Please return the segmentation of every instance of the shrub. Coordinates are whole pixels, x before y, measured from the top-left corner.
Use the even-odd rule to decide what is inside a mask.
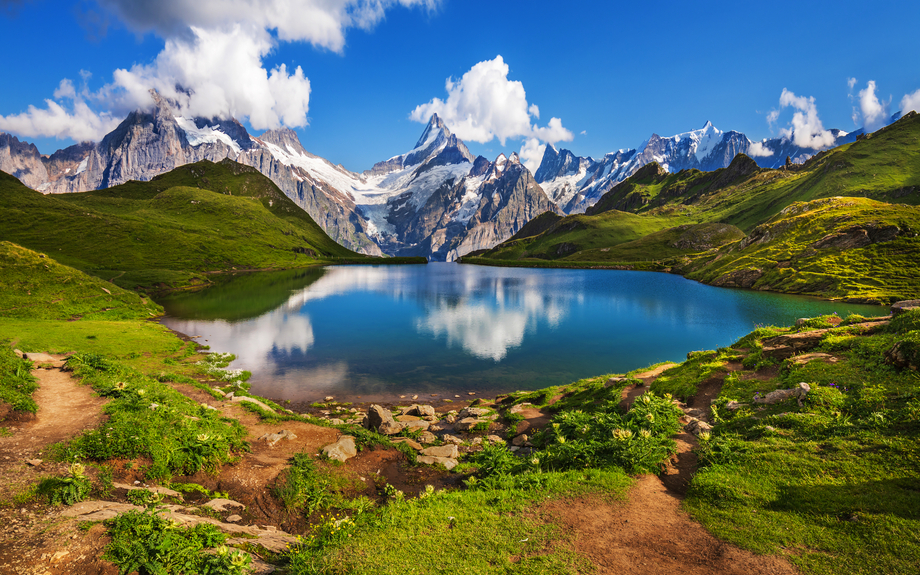
[[[75,463],[70,468],[68,477],[61,478],[46,478],[39,483],[37,491],[41,495],[46,496],[52,505],[59,504],[72,505],[84,500],[91,489],[91,483],[85,472],[85,467],[81,464]]]
[[[242,575],[252,559],[243,552],[232,552],[223,544],[228,537],[212,525],[203,523],[190,528],[185,528],[152,510],[143,511],[129,511],[105,522],[113,539],[106,548],[103,558],[117,564],[121,575],[126,575],[135,571],[144,574],[172,574],[195,573],[201,575]],[[215,549],[214,553],[202,553],[207,549]]]
[[[885,330],[890,333],[905,334],[911,331],[920,330],[920,309],[913,309],[906,312],[899,314],[892,319]]]
[[[301,510],[308,516],[329,506],[333,501],[332,484],[329,478],[320,473],[309,455],[300,452],[293,457],[291,467],[284,472],[276,485],[272,490],[275,496],[283,502],[288,510]]]

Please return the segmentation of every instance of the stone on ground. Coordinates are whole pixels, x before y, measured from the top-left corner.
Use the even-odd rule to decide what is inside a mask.
[[[357,450],[353,436],[341,436],[335,443],[325,446],[322,451],[328,458],[343,462],[357,455]]]

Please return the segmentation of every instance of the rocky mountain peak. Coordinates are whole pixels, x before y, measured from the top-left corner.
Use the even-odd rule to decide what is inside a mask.
[[[469,174],[472,177],[482,176],[488,172],[491,166],[491,162],[485,157],[480,155],[475,160],[473,163],[473,166]]]
[[[259,136],[258,139],[266,143],[275,145],[286,151],[289,147],[297,153],[306,153],[296,133],[291,129],[283,126],[282,128],[274,129],[267,131]]]

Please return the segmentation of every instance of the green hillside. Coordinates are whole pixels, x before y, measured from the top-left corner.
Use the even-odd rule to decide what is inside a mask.
[[[83,319],[102,320],[145,319],[163,312],[160,306],[134,293],[56,262],[47,256],[5,241],[0,242],[0,318],[27,318],[47,320],[66,320]]]
[[[181,167],[147,182],[130,182],[106,190],[49,196],[32,191],[11,176],[0,172],[0,238],[47,254],[66,264],[126,287],[165,288],[206,283],[208,273],[237,269],[275,269],[299,267],[341,258],[351,261],[370,260],[335,243],[306,213],[280,191],[274,183],[254,169],[228,160],[215,163],[205,161]]]
[[[494,249],[463,258],[463,262],[500,265],[631,268],[681,272],[691,278],[718,285],[801,293],[857,301],[884,302],[920,296],[920,243],[915,236],[920,223],[920,115],[911,112],[896,123],[852,143],[816,155],[803,165],[776,170],[760,169],[748,156],[738,155],[727,168],[709,172],[688,169],[671,175],[653,162],[610,190],[584,215],[544,218]]]

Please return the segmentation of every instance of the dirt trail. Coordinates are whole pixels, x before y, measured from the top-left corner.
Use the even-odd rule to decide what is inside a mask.
[[[79,384],[63,368],[63,356],[56,356],[49,369],[33,369],[40,387],[32,396],[40,408],[34,418],[18,422],[5,422],[13,436],[0,438],[0,501],[8,504],[43,477],[66,475],[67,464],[42,461],[45,449],[52,444],[69,439],[88,429],[98,426],[104,416],[101,410],[106,401],[95,396],[90,388]],[[107,540],[104,527],[97,526],[85,532],[76,533],[67,526],[53,520],[58,513],[39,504],[32,503],[19,507],[0,507],[0,575],[62,575],[74,573],[115,575],[118,571],[114,566],[98,559]]]
[[[666,489],[656,476],[641,476],[628,494],[628,501],[624,503],[609,503],[597,498],[584,498],[556,501],[544,505],[541,511],[547,519],[574,533],[576,550],[590,559],[600,575],[658,575],[671,572],[686,575],[792,575],[797,571],[783,559],[775,556],[759,556],[718,540],[690,518],[680,507],[680,498]]]
[[[539,510],[547,522],[554,522],[573,534],[575,550],[589,558],[602,575],[656,575],[673,571],[686,575],[792,575],[798,572],[784,557],[756,555],[715,538],[681,508],[681,502],[698,464],[698,458],[694,450],[698,445],[697,437],[683,430],[675,438],[677,450],[658,477],[650,475],[641,476],[630,490],[625,503],[610,503],[595,497],[577,498],[549,502]],[[699,385],[697,394],[687,402],[687,409],[708,414],[711,402],[720,393],[725,373],[706,380]],[[621,406],[627,407],[650,388],[656,377],[674,364],[663,366],[638,375],[644,386],[627,388],[623,393]],[[728,364],[729,371],[741,369],[740,364]]]

